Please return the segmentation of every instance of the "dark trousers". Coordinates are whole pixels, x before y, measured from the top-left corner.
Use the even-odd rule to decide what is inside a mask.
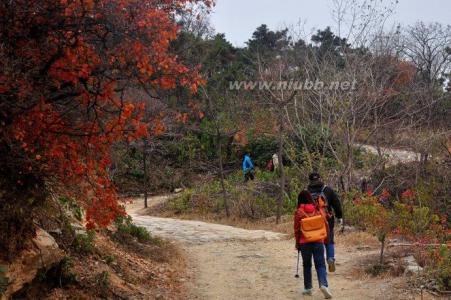
[[[306,289],[312,289],[312,256],[314,263],[315,267],[319,284],[319,286],[328,286],[327,277],[326,266],[324,256],[324,247],[323,243],[308,243],[304,244],[301,244],[300,247],[303,263],[304,287]]]
[[[244,173],[244,178],[245,182],[249,180],[254,180],[254,171],[252,170]]]

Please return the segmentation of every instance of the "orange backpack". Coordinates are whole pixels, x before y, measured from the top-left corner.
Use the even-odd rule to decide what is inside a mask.
[[[317,208],[312,214],[308,214],[303,210],[301,210],[301,217],[300,226],[301,232],[306,242],[313,242],[324,241],[327,237],[327,230],[326,221],[321,212]]]
[[[312,193],[312,196],[322,215],[327,219],[331,219],[333,216],[333,214],[328,205],[328,202],[326,197],[324,193],[324,191],[326,187],[326,185],[324,185],[320,193],[318,194]]]

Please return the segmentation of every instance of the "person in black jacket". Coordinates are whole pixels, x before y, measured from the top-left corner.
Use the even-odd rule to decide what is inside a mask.
[[[335,261],[334,238],[334,229],[335,217],[337,218],[338,222],[342,227],[343,223],[343,216],[341,203],[339,198],[335,191],[331,188],[325,185],[322,181],[319,173],[315,172],[309,175],[309,180],[310,182],[307,189],[312,195],[315,200],[322,194],[327,202],[328,217],[329,229],[330,229],[329,242],[325,245],[326,251],[326,255],[328,266],[329,272],[335,272]]]

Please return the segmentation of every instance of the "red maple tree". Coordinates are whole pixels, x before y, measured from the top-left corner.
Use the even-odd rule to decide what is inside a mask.
[[[190,70],[170,52],[170,42],[176,38],[179,28],[176,22],[177,14],[186,10],[193,4],[212,5],[210,0],[18,0],[0,2],[0,136],[1,152],[0,167],[2,175],[0,205],[2,212],[20,205],[16,198],[24,192],[38,186],[49,191],[49,183],[56,183],[86,208],[87,227],[106,226],[121,211],[117,203],[116,189],[109,179],[110,149],[113,143],[124,138],[130,140],[147,135],[149,127],[153,134],[160,134],[163,126],[141,122],[144,103],[134,101],[130,91],[138,88],[150,91],[157,89],[172,89],[180,85],[194,92],[203,81],[197,70]],[[3,218],[3,223],[12,221]]]

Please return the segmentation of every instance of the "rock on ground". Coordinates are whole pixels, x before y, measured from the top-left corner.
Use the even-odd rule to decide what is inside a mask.
[[[33,245],[31,249],[25,249],[12,263],[6,263],[0,262],[1,265],[6,265],[7,271],[5,275],[8,279],[9,283],[5,292],[1,299],[9,299],[11,295],[20,290],[26,284],[32,281],[40,269],[47,269],[56,263],[62,260],[64,255],[62,250],[58,248],[57,243],[51,235],[42,229],[37,229],[36,236],[33,240]]]

